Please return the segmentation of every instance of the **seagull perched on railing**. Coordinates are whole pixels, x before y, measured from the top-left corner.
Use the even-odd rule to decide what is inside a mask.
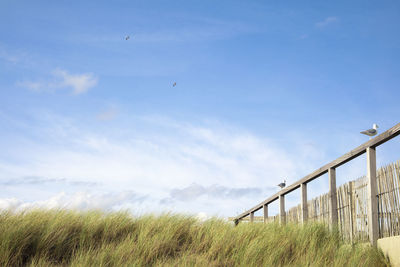
[[[378,128],[380,127],[376,124],[373,124],[373,128],[371,129],[366,130],[359,133],[364,134],[369,136],[373,136],[377,134],[377,128]]]
[[[282,189],[286,186],[286,180],[283,180],[285,181],[277,185],[278,186]]]

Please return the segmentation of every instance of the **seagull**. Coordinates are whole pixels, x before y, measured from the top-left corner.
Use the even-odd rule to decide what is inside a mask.
[[[176,82],[174,82],[173,85],[174,88],[176,86]]]
[[[128,36],[125,37],[125,40],[129,40],[130,38],[129,34]]]
[[[283,180],[285,181],[277,185],[278,186],[282,189],[286,186],[286,180]]]
[[[360,132],[362,134],[364,134],[369,136],[373,136],[377,134],[377,128],[379,128],[379,126],[377,124],[373,124],[373,128],[371,129]]]

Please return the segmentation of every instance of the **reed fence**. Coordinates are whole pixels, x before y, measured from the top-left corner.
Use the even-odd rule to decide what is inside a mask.
[[[368,235],[367,198],[367,181],[365,176],[344,184],[337,188],[337,204],[338,226],[344,238],[350,240],[368,241]],[[381,167],[377,172],[377,195],[378,211],[379,233],[379,238],[400,235],[400,161]],[[330,211],[330,206],[329,193],[327,193],[312,199],[307,202],[308,210],[308,221],[315,221],[322,222],[329,225]],[[286,211],[286,218],[287,222],[296,223],[301,223],[301,204],[300,204]],[[266,222],[277,221],[277,216],[269,216]]]

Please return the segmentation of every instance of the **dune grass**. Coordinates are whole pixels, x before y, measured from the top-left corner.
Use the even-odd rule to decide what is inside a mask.
[[[229,223],[216,219],[200,222],[193,217],[178,215],[144,216],[135,219],[127,213],[78,212],[61,210],[38,210],[20,213],[0,212],[0,266],[169,266],[389,266],[388,262],[380,251],[366,244],[347,244],[341,241],[339,234],[319,224],[309,224],[303,227],[295,225],[280,226],[276,224],[244,224],[234,227]]]

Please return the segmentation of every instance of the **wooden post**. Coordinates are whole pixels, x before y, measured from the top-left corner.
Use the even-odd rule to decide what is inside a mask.
[[[302,183],[301,186],[301,222],[304,224],[308,219],[308,213],[307,196],[307,185],[306,183]]]
[[[369,147],[366,149],[367,159],[367,204],[368,220],[368,224],[369,238],[372,245],[375,246],[377,245],[378,233],[378,217],[377,194],[377,190],[376,167],[376,149],[373,147]]]
[[[331,218],[330,222],[332,228],[333,227],[337,226],[338,222],[337,202],[336,180],[336,170],[333,168],[329,168],[328,172],[329,180],[329,192],[330,210]]]
[[[254,221],[254,212],[251,212],[250,215],[250,223],[253,223]]]
[[[280,196],[279,194],[280,208],[280,224],[284,225],[285,223],[286,225],[286,221],[285,204],[285,195],[281,194]]]
[[[266,223],[268,218],[268,204],[264,204],[263,206],[264,216],[264,223]]]

